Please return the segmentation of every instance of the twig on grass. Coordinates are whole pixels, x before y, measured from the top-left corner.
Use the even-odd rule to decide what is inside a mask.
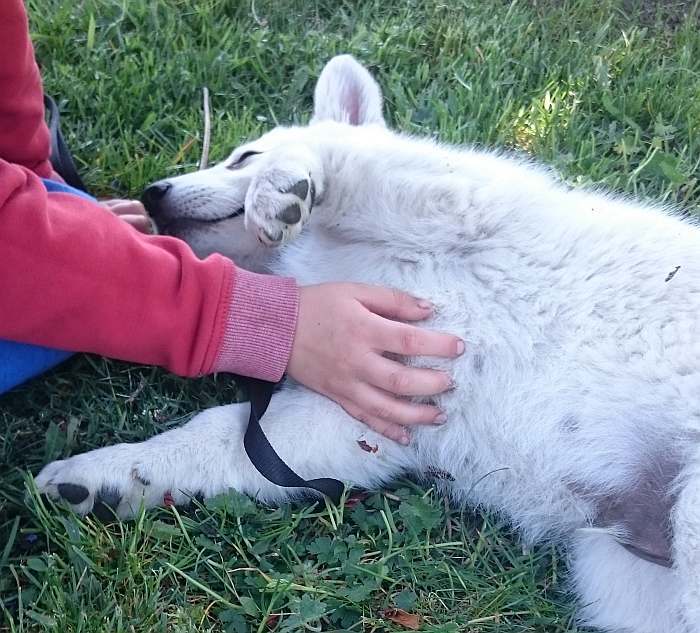
[[[199,170],[206,169],[208,164],[209,156],[211,129],[210,102],[208,89],[205,85],[202,89],[203,97],[203,108],[204,122],[203,141],[202,152],[199,164]]]

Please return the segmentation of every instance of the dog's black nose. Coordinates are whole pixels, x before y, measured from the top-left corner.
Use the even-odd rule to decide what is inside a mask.
[[[164,180],[152,184],[145,189],[142,195],[142,201],[149,214],[156,221],[162,206],[162,201],[172,186],[168,181]]]

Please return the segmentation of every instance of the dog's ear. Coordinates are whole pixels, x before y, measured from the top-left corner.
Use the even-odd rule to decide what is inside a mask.
[[[325,66],[316,85],[314,97],[314,113],[310,124],[326,120],[348,123],[352,125],[385,124],[382,112],[382,98],[379,86],[366,69],[350,55],[341,55],[333,58]]]

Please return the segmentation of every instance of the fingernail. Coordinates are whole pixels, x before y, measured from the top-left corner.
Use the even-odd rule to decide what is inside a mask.
[[[399,439],[399,443],[405,446],[409,445],[411,440],[410,435],[406,433],[402,435]]]
[[[433,420],[433,424],[437,425],[441,425],[445,423],[447,421],[447,417],[445,413],[441,413]]]
[[[431,302],[424,300],[419,300],[418,305],[421,309],[428,310],[434,310],[434,306]]]
[[[462,355],[464,353],[465,349],[465,343],[461,340],[459,340],[456,347],[458,355]]]

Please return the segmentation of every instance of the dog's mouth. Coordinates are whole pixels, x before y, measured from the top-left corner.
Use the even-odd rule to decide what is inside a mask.
[[[230,220],[243,215],[245,211],[244,207],[240,207],[231,213],[221,217],[215,218],[197,218],[189,216],[182,216],[170,219],[165,222],[161,222],[157,223],[158,232],[161,234],[174,234],[183,232],[184,230],[196,228],[205,225],[212,226]]]

